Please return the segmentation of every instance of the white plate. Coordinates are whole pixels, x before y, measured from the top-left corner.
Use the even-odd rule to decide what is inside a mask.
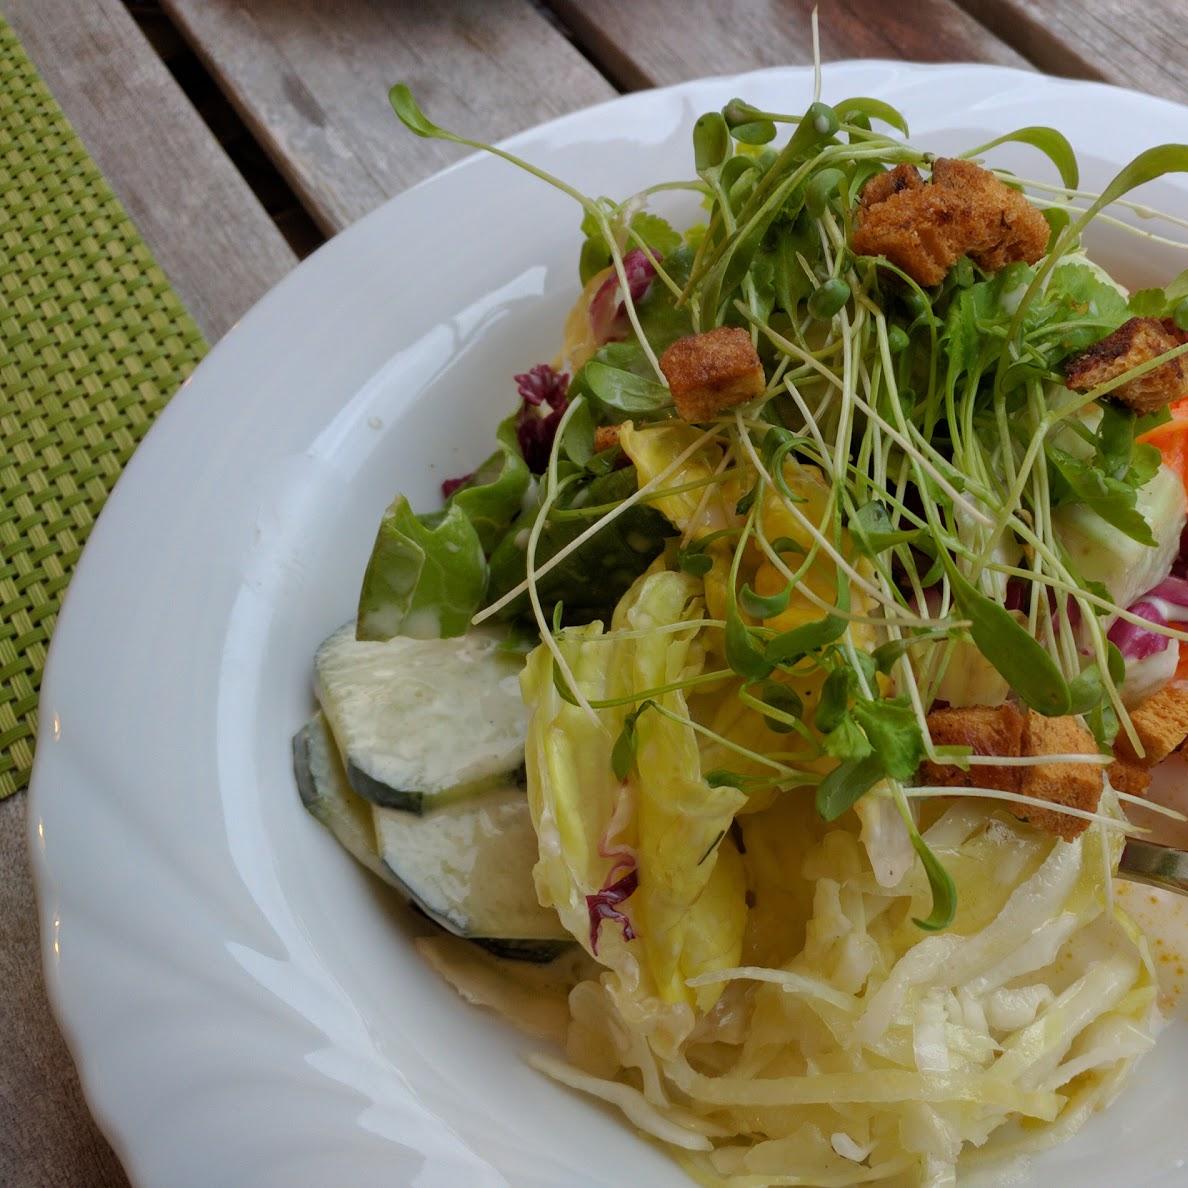
[[[612,1115],[542,1079],[519,1059],[528,1044],[490,1016],[463,1004],[418,960],[407,939],[416,928],[300,808],[290,771],[289,738],[308,712],[313,647],[350,615],[379,514],[397,489],[431,507],[440,478],[473,468],[514,398],[510,375],[554,353],[564,313],[575,295],[578,209],[566,198],[495,159],[470,159],[393,200],[308,259],[218,344],[152,430],[111,497],[73,581],[45,675],[31,817],[48,983],[94,1111],[139,1185],[518,1185],[686,1185],[682,1172]],[[922,67],[870,61],[826,68],[824,98],[875,95],[904,109],[921,146],[952,152],[1024,124],[1058,123],[1081,151],[1086,183],[1098,184],[1143,146],[1188,136],[1188,110],[1133,93],[983,66]],[[690,170],[689,130],[696,115],[740,94],[763,107],[796,111],[810,99],[810,73],[797,67],[637,94],[556,121],[513,139],[515,149],[593,194],[621,195]],[[1188,1028],[1173,1026],[1113,1111],[1041,1162],[1034,1183],[1130,1185],[1183,1183],[1188,1138],[1180,1118]],[[1103,234],[1097,255],[1126,280],[1163,280],[1183,265]],[[1032,149],[1003,149],[995,159],[1043,178],[1052,170]],[[1185,190],[1165,181],[1147,188],[1151,201],[1183,206]],[[393,120],[389,152],[416,153],[418,145]]]

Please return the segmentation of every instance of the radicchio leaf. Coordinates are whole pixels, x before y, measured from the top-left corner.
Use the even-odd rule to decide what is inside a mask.
[[[441,484],[441,491],[443,499],[447,500],[455,493],[462,488],[468,485],[474,479],[474,474],[470,473],[462,476],[446,479]]]
[[[532,473],[541,474],[546,470],[557,428],[568,405],[567,393],[569,380],[568,373],[559,373],[549,365],[542,363],[514,377],[522,403],[516,419],[516,435],[521,454]]]
[[[600,344],[625,338],[628,332],[625,304],[617,274],[612,273],[598,289],[590,303],[589,316],[595,340]],[[635,304],[644,298],[656,274],[652,262],[641,249],[635,249],[623,256],[623,267],[631,300]]]
[[[616,881],[605,886],[599,891],[585,897],[590,920],[590,941],[592,954],[597,955],[600,929],[603,923],[607,920],[620,923],[624,940],[632,941],[636,936],[629,917],[616,906],[629,898],[638,888],[638,869],[632,869]]]
[[[1165,606],[1188,607],[1188,579],[1170,575],[1129,608],[1130,613],[1162,626],[1169,622]],[[1117,619],[1108,633],[1108,639],[1118,647],[1124,657],[1129,660],[1141,660],[1165,650],[1171,641],[1168,636],[1146,630],[1133,622]]]

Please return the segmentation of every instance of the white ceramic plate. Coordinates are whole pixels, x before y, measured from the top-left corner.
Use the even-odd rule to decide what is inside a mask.
[[[474,158],[399,196],[309,258],[219,343],[164,414],[116,487],[73,581],[45,675],[31,817],[48,983],[94,1110],[138,1185],[273,1186],[685,1185],[683,1174],[612,1115],[541,1078],[519,1059],[528,1042],[456,998],[412,952],[414,925],[300,808],[290,769],[289,738],[310,710],[310,659],[318,641],[350,615],[379,514],[397,489],[431,507],[440,478],[472,469],[514,398],[510,375],[552,354],[575,291],[579,212],[567,199],[497,160]],[[967,148],[1019,125],[1057,123],[1081,152],[1086,184],[1097,185],[1142,147],[1188,136],[1188,110],[1133,93],[984,66],[921,67],[872,61],[828,66],[823,98],[875,95],[906,111],[917,143],[940,152]],[[561,119],[513,139],[515,149],[593,194],[621,195],[690,170],[689,130],[696,116],[739,93],[763,108],[798,110],[810,99],[811,73],[797,67],[637,94]],[[1057,1186],[1183,1183],[1188,1137],[1180,1120],[1188,1028],[1173,1026],[1116,1107],[1038,1165],[1034,1182]],[[1096,254],[1126,281],[1161,281],[1184,265],[1106,233]],[[1051,177],[1047,161],[1020,147],[994,158],[1032,176]],[[1151,201],[1184,209],[1186,189],[1168,181],[1147,188]],[[418,145],[393,121],[389,152],[415,153]]]

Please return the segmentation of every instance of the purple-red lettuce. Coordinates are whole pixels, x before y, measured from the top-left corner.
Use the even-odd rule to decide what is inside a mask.
[[[620,922],[624,939],[628,941],[635,939],[636,935],[628,915],[617,906],[630,897],[638,888],[638,869],[632,868],[615,882],[610,882],[597,892],[585,897],[590,921],[590,942],[592,952],[597,956],[600,930],[604,921]],[[611,871],[611,879],[621,869],[620,865]]]
[[[568,404],[567,396],[569,377],[567,373],[560,373],[548,364],[542,363],[514,377],[522,403],[516,417],[516,436],[520,451],[530,470],[537,475],[543,473],[547,467],[557,429]]]
[[[625,302],[617,274],[612,273],[599,288],[590,302],[589,317],[595,341],[600,344],[625,338],[629,331]],[[656,274],[653,264],[642,250],[636,248],[623,256],[623,266],[633,304],[641,301],[646,295]]]
[[[443,480],[441,484],[441,491],[443,499],[448,500],[454,493],[468,485],[474,478],[474,472],[458,477]]]
[[[1169,576],[1127,609],[1133,614],[1158,625],[1165,626],[1169,620],[1166,610],[1168,605],[1188,609],[1188,578]],[[1141,660],[1165,650],[1171,641],[1168,636],[1147,630],[1135,623],[1120,619],[1111,626],[1108,637],[1128,660]]]

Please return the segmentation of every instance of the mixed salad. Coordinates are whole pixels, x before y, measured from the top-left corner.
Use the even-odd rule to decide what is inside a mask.
[[[529,163],[436,127],[399,84],[391,103],[411,132],[487,149],[570,195],[581,209],[580,289],[553,361],[527,362],[487,460],[442,485],[443,506],[418,514],[399,496],[383,516],[353,622],[328,638],[315,659],[319,712],[294,742],[302,799],[356,858],[444,928],[501,956],[566,968],[563,1053],[533,1058],[555,1080],[613,1104],[707,1185],[950,1184],[965,1171],[1059,1143],[1113,1097],[1160,1025],[1148,942],[1113,899],[1118,858],[1152,773],[1188,736],[1188,555],[1184,551],[1188,438],[1188,275],[1130,294],[1082,252],[1082,234],[1095,218],[1150,236],[1125,218],[1134,186],[1188,166],[1188,145],[1144,151],[1098,195],[1080,191],[1076,156],[1058,131],[1032,126],[945,159],[911,145],[899,111],[865,97],[780,114],[735,99],[693,126],[693,173],[618,200],[584,195]],[[1029,144],[1056,166],[1059,182],[1031,181],[992,167],[995,146]],[[692,226],[674,227],[653,209],[665,191],[691,193],[703,214]],[[450,937],[432,959],[473,998],[467,963]]]

